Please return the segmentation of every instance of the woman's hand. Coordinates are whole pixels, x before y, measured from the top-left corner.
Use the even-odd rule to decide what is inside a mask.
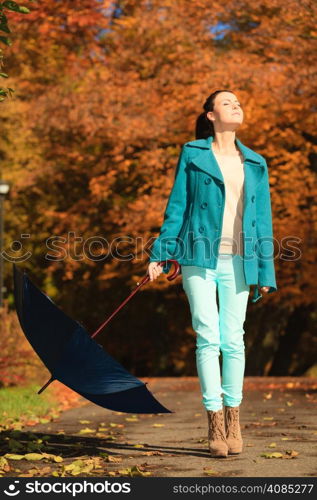
[[[266,286],[260,288],[261,292],[266,292],[267,293],[269,291],[270,287]]]
[[[148,268],[147,273],[150,277],[150,281],[152,281],[158,277],[163,271],[163,266],[158,264],[158,262],[150,262]]]

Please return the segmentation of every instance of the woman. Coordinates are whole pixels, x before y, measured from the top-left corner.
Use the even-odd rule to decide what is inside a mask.
[[[196,124],[196,140],[187,143],[183,146],[177,165],[173,187],[168,200],[160,233],[152,246],[148,271],[151,282],[163,272],[168,273],[172,263],[158,264],[174,257],[181,265],[182,283],[190,305],[193,329],[196,333],[196,362],[202,395],[202,402],[207,412],[209,448],[212,457],[225,457],[229,454],[241,453],[243,444],[239,419],[239,407],[242,400],[243,381],[245,368],[244,323],[251,284],[256,286],[252,302],[258,301],[262,296],[259,292],[269,293],[277,290],[273,255],[274,249],[268,168],[264,157],[244,145],[235,136],[235,131],[243,121],[243,110],[235,93],[227,90],[217,90],[208,97],[204,105],[204,111],[199,117]],[[222,372],[221,376],[219,361],[220,351],[222,355]],[[218,292],[219,310],[217,305],[216,292]]]

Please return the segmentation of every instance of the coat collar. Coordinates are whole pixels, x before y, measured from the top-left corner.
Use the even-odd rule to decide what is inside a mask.
[[[261,159],[260,155],[255,152],[251,149],[246,146],[236,137],[235,142],[237,146],[243,154],[245,160],[249,160],[256,163],[261,164]],[[214,139],[213,135],[206,138],[198,139],[185,143],[188,145],[199,148],[211,150],[211,145]]]
[[[185,145],[197,150],[198,154],[197,154],[190,158],[191,162],[195,164],[200,169],[219,180],[223,183],[224,181],[220,167],[212,150],[211,145],[214,139],[212,135],[208,137],[194,140],[186,143]],[[245,178],[247,191],[253,191],[255,188],[262,178],[265,168],[260,155],[246,146],[236,137],[235,142],[242,154],[244,159]]]

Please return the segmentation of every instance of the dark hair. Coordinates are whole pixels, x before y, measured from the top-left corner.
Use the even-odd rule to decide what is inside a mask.
[[[222,92],[229,92],[234,93],[233,91],[226,89],[220,89],[222,90],[217,90],[210,94],[206,100],[203,106],[204,111],[198,117],[196,121],[196,128],[195,133],[196,139],[206,138],[210,136],[210,135],[214,136],[215,134],[213,123],[206,117],[208,111],[213,111],[214,107],[214,102],[217,95]]]

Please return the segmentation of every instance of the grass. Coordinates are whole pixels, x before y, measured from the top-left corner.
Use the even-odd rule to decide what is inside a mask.
[[[22,417],[40,417],[48,414],[52,409],[58,407],[58,402],[54,401],[54,399],[47,394],[44,393],[40,395],[37,394],[38,386],[37,384],[31,384],[27,386],[4,388],[0,389],[0,425],[9,418],[14,420],[19,419]]]

